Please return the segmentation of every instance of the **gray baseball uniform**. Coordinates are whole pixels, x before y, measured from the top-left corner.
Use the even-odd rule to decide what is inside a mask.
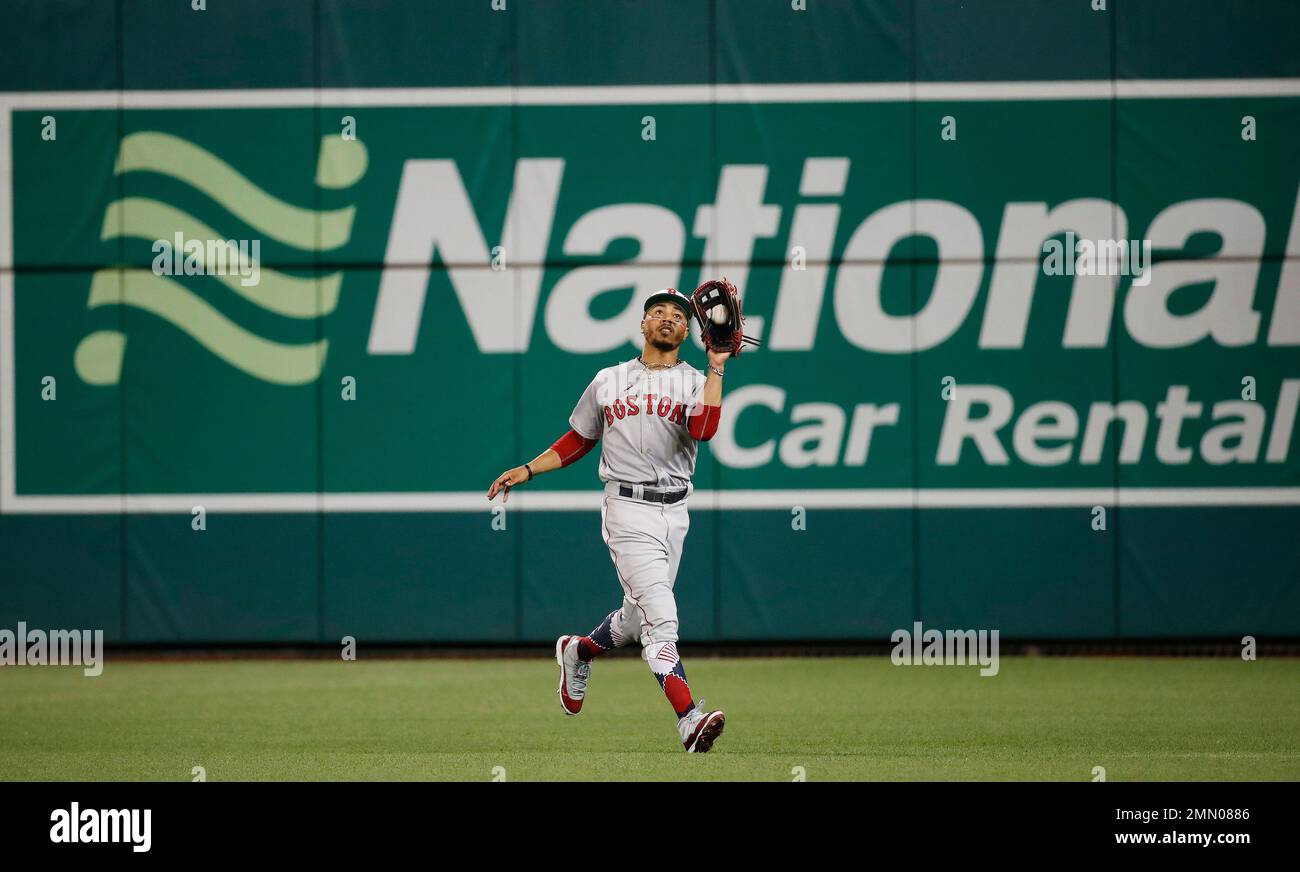
[[[698,408],[706,377],[683,361],[668,370],[648,369],[638,358],[599,371],[576,405],[568,423],[584,438],[601,440],[600,479],[606,483],[602,509],[602,535],[608,547],[624,593],[623,607],[610,615],[610,634],[618,647],[639,636],[643,656],[657,675],[666,675],[677,662],[678,621],[673,588],[689,520],[686,498],[695,490],[691,481],[697,457],[697,443],[688,430],[689,416]],[[645,493],[684,491],[686,495],[671,503],[645,501]],[[623,485],[632,488],[632,495],[620,495]]]

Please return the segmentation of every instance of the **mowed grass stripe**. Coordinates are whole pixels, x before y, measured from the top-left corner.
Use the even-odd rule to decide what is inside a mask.
[[[76,668],[0,667],[0,780],[190,780],[192,767],[204,766],[209,780],[428,779],[491,780],[494,767],[504,767],[509,780],[617,779],[790,780],[800,766],[809,781],[851,779],[1039,779],[1091,781],[1093,766],[1105,766],[1108,780],[1300,779],[1300,660],[1092,658],[1002,658],[1000,675],[983,679],[975,667],[893,667],[886,658],[692,658],[684,652],[693,691],[728,713],[728,728],[711,755],[684,755],[677,740],[673,715],[644,663],[630,658],[596,663],[584,713],[565,718],[554,695],[556,670],[544,651],[534,660],[363,659],[353,662],[274,660],[175,662],[108,662],[101,678],[85,678]]]

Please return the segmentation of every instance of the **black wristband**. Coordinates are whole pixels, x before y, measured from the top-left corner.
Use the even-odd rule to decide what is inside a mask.
[[[528,479],[530,482],[534,474],[532,469],[530,463],[525,463],[524,465],[528,472]]]

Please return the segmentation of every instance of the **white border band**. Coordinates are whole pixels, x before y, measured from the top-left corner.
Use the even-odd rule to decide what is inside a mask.
[[[1300,488],[1227,487],[1223,488],[859,489],[761,490],[695,490],[689,502],[696,507],[735,510],[789,509],[797,505],[809,509],[909,509],[1134,507],[1173,506],[1300,506]],[[190,513],[195,506],[222,513],[363,513],[406,512],[415,513],[488,511],[501,501],[487,502],[484,492],[391,492],[383,493],[195,494],[163,495],[158,494],[41,496],[22,495],[13,506],[6,499],[6,514],[45,514]],[[511,493],[507,511],[594,511],[600,509],[604,491],[528,491],[521,487]]]
[[[1032,100],[1173,99],[1236,97],[1300,97],[1300,78],[1240,78],[1236,79],[1196,79],[898,83],[697,84],[663,85],[442,88],[372,88],[125,91],[109,91],[20,92],[0,93],[0,109],[61,109],[122,107],[128,109],[177,108],[282,108],[324,106],[408,107],[687,104],[712,103],[836,103]]]

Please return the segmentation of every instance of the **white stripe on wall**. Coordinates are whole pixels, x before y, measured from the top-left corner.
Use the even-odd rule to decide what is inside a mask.
[[[917,489],[769,490],[694,491],[688,503],[697,509],[764,510],[789,511],[793,506],[815,509],[1063,508],[1177,506],[1300,506],[1300,488],[1240,488]],[[106,495],[102,496],[5,496],[4,512],[18,514],[190,513],[194,506],[203,506],[208,512],[263,513],[489,512],[501,499],[488,503],[484,492],[411,493]],[[511,493],[507,511],[597,511],[604,491],[526,492],[521,488]]]

